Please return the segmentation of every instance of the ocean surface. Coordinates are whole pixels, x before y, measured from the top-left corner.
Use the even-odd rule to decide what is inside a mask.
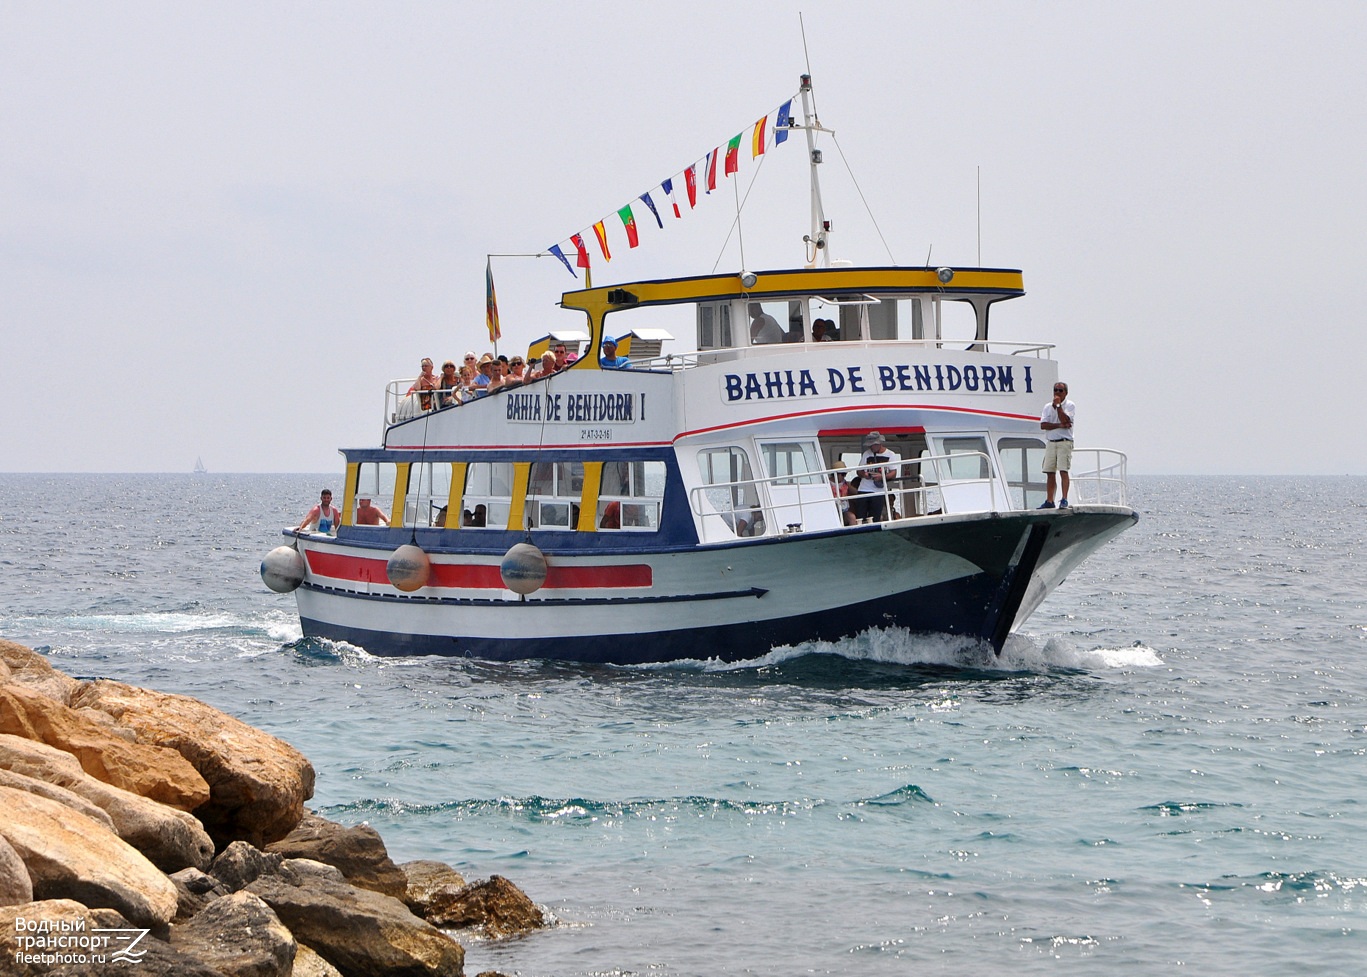
[[[1367,967],[1367,478],[1145,477],[1131,487],[1142,521],[1078,570],[1009,642],[1001,659],[946,638],[880,631],[847,642],[780,649],[745,667],[702,661],[638,668],[377,659],[351,647],[301,639],[292,597],[271,594],[258,579],[259,562],[337,476],[0,475],[0,636],[41,649],[59,669],[193,695],[295,744],[317,767],[316,810],[343,823],[371,822],[397,859],[444,859],[473,879],[501,873],[554,913],[556,927],[510,943],[467,942],[467,973],[495,968],[511,975],[956,974],[1357,974]]]

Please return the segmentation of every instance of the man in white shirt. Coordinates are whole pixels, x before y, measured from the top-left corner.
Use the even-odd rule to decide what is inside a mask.
[[[764,312],[760,303],[753,302],[748,305],[748,312],[751,318],[750,330],[752,345],[780,343],[784,342],[785,332],[774,317]]]
[[[899,455],[886,449],[884,439],[880,432],[872,431],[863,440],[864,451],[858,466],[859,485],[851,499],[851,509],[860,521],[883,521],[886,515],[891,480],[897,477],[901,460]]]
[[[1046,500],[1039,508],[1046,509],[1055,507],[1056,473],[1060,473],[1062,494],[1057,507],[1064,508],[1069,506],[1070,469],[1074,437],[1075,404],[1067,398],[1068,388],[1066,383],[1056,382],[1053,388],[1053,399],[1042,411],[1040,427],[1045,431],[1046,447],[1042,469],[1046,475]]]

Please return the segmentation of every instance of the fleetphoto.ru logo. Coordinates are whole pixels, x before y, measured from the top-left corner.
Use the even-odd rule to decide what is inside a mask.
[[[90,928],[84,918],[35,920],[15,917],[15,947],[14,960],[16,964],[49,966],[105,964],[138,964],[147,950],[140,945],[150,930],[139,928]]]

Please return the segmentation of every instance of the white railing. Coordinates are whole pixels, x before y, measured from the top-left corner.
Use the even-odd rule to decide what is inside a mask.
[[[1036,358],[1050,359],[1054,346],[1050,344],[990,341],[982,342],[969,339],[947,340],[849,340],[830,343],[778,343],[730,347],[719,347],[703,350],[669,354],[647,359],[632,359],[631,365],[634,369],[681,371],[691,369],[701,364],[729,361],[780,352],[794,353],[816,349],[833,352],[852,349],[884,349],[889,346],[927,350],[943,349],[1016,355],[1032,355]]]
[[[698,523],[704,543],[748,537],[834,530],[847,525],[846,507],[861,494],[836,495],[840,482],[859,473],[842,467],[812,472],[702,485],[690,489],[690,507]],[[916,518],[921,516],[1007,509],[1009,496],[993,473],[991,457],[981,452],[959,452],[902,460],[894,465],[869,467],[896,467],[900,472],[882,491],[887,519]],[[964,472],[971,466],[978,468],[976,474]]]
[[[1075,448],[1073,452],[1073,469],[1070,473],[1070,504],[1096,504],[1127,505],[1127,456],[1118,450],[1102,448]]]

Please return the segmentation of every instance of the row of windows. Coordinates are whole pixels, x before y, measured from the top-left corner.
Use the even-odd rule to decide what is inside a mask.
[[[663,461],[565,462],[429,462],[415,463],[367,462],[348,465],[344,515],[346,525],[378,524],[376,517],[364,515],[363,499],[383,513],[391,526],[467,529],[654,532],[659,529],[666,477]]]

